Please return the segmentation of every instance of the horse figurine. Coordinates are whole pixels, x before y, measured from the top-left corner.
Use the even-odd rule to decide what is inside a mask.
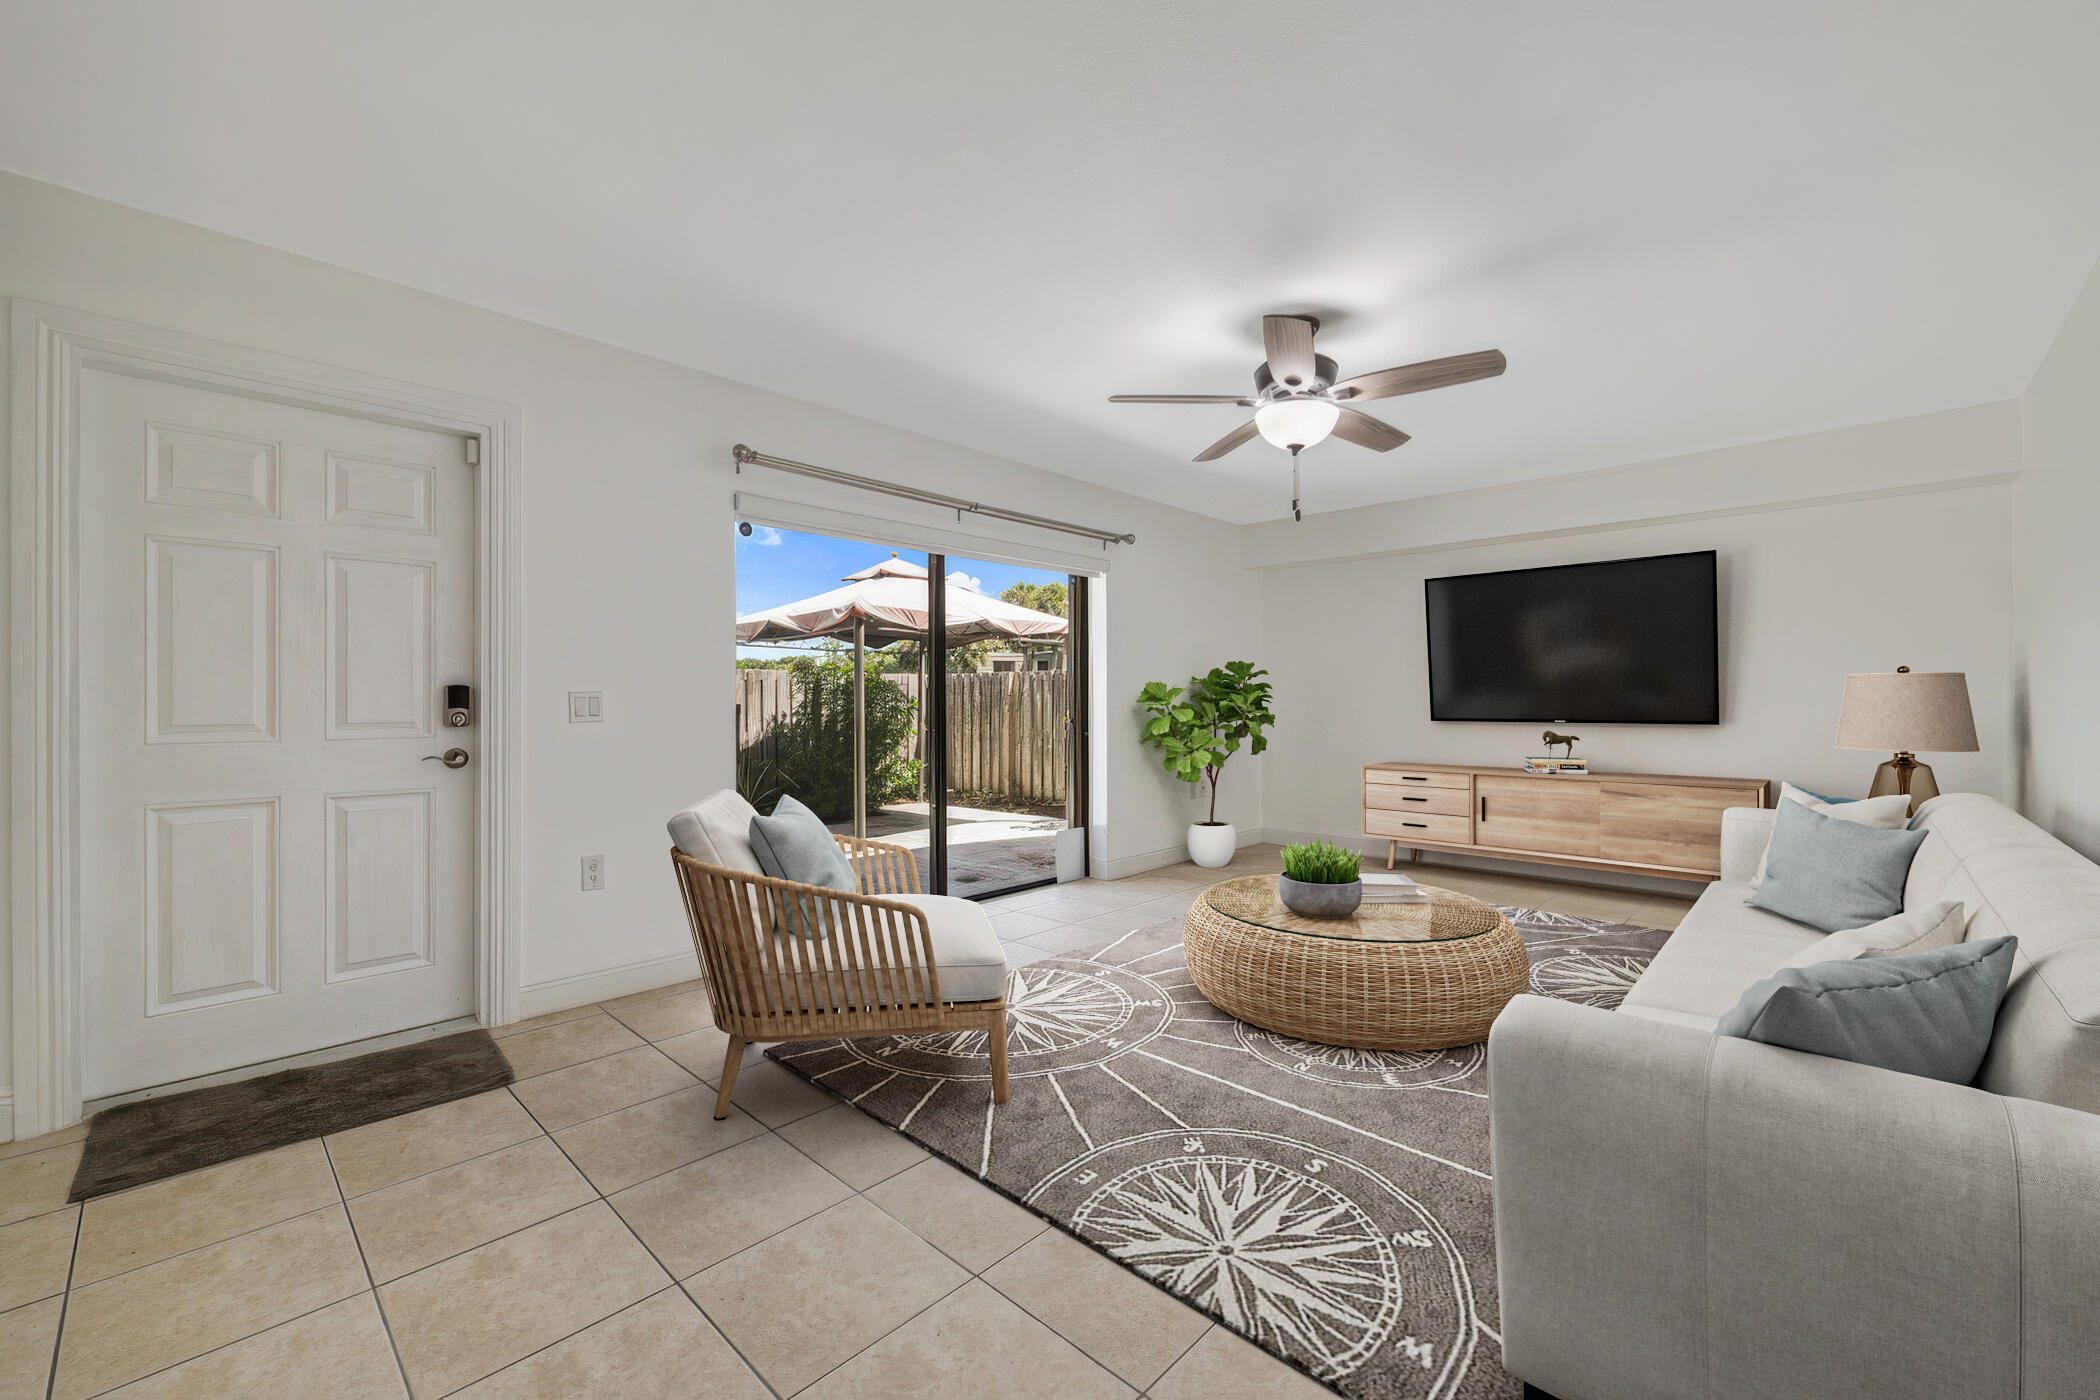
[[[1579,741],[1579,736],[1559,734],[1549,729],[1542,734],[1542,742],[1549,750],[1554,747],[1566,746],[1566,757],[1572,758],[1572,750],[1575,743]]]

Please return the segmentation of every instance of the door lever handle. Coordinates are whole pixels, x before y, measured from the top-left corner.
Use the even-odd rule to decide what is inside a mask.
[[[440,755],[426,755],[422,761],[440,761],[449,769],[455,770],[466,766],[469,760],[469,753],[463,748],[453,746]]]

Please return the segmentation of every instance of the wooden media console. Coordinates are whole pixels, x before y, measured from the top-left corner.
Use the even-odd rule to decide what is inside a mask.
[[[1388,868],[1402,847],[1704,881],[1718,879],[1721,811],[1727,807],[1766,807],[1770,784],[1759,779],[1616,773],[1536,775],[1518,768],[1383,762],[1363,768],[1363,833],[1388,840]]]

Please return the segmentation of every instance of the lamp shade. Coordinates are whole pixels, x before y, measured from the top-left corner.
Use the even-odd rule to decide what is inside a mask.
[[[1837,748],[1902,752],[1975,752],[1979,746],[1965,678],[1961,672],[1916,672],[1906,671],[1854,674],[1846,676],[1836,741]]]

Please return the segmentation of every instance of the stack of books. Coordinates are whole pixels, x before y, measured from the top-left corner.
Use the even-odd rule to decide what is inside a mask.
[[[1428,897],[1408,876],[1392,873],[1378,873],[1366,872],[1361,875],[1363,887],[1362,900],[1367,903],[1427,902]]]
[[[1527,773],[1542,774],[1579,774],[1587,772],[1587,759],[1578,757],[1531,756],[1524,758],[1524,769]]]

